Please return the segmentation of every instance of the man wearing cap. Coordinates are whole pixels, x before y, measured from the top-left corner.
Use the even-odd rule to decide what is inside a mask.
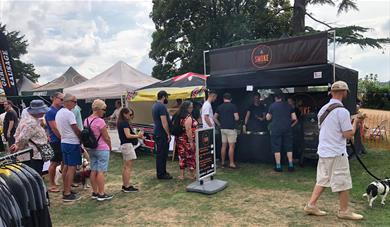
[[[22,118],[16,130],[15,135],[15,143],[10,148],[11,152],[15,152],[30,147],[33,149],[33,155],[30,160],[30,154],[25,154],[18,157],[18,161],[22,162],[29,166],[35,170],[40,174],[42,174],[43,165],[44,163],[41,156],[36,144],[42,145],[47,143],[47,137],[44,128],[40,125],[40,120],[43,116],[49,109],[42,100],[31,100],[30,107],[26,108],[27,114],[24,118]]]
[[[77,122],[75,116],[71,110],[77,105],[77,101],[76,97],[70,94],[65,94],[63,99],[64,103],[64,108],[60,109],[57,113],[55,118],[55,122],[58,130],[60,134],[62,155],[64,167],[62,172],[63,180],[63,189],[64,187],[63,196],[63,202],[69,202],[79,200],[80,196],[71,192],[71,186],[76,170],[77,165],[81,165],[81,157],[80,134],[80,130],[77,126]]]
[[[166,163],[168,155],[169,150],[170,136],[170,130],[171,122],[169,114],[165,105],[168,104],[168,98],[169,94],[163,90],[158,92],[157,97],[157,102],[153,105],[152,109],[152,113],[154,124],[154,133],[157,150],[156,160],[156,164],[157,178],[160,179],[166,179],[164,180],[172,179],[172,177],[166,170]]]
[[[352,182],[349,167],[348,155],[346,149],[346,140],[352,138],[356,131],[357,125],[360,119],[356,117],[351,125],[350,112],[343,107],[342,100],[346,98],[349,90],[347,84],[343,81],[336,81],[331,88],[332,99],[325,105],[321,108],[318,114],[319,124],[320,129],[318,150],[319,160],[318,160],[316,184],[311,197],[307,205],[305,206],[304,211],[308,214],[319,216],[323,216],[327,213],[319,209],[316,204],[320,196],[326,187],[330,187],[333,192],[339,192],[340,205],[337,217],[342,219],[359,220],[364,216],[351,212],[348,206],[349,198],[349,191],[352,187]]]

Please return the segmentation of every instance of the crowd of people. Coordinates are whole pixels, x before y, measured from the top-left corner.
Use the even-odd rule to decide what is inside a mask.
[[[58,193],[62,191],[62,198],[64,202],[78,201],[81,197],[72,188],[76,171],[82,164],[82,158],[89,159],[91,172],[89,177],[92,189],[91,198],[101,201],[110,200],[113,196],[107,193],[105,189],[105,174],[108,169],[109,159],[112,148],[110,135],[104,118],[107,106],[103,100],[97,99],[92,102],[92,114],[82,121],[81,110],[77,103],[77,99],[74,95],[57,92],[50,98],[52,102],[50,108],[41,100],[34,100],[30,102],[30,106],[22,111],[20,120],[12,102],[8,100],[3,103],[6,112],[3,121],[3,135],[8,145],[10,154],[30,147],[34,150],[31,158],[28,154],[18,156],[18,161],[31,167],[42,175],[44,163],[40,146],[49,144],[52,152],[48,173],[48,191],[52,193]],[[116,110],[110,118],[114,117],[117,121],[117,127],[121,145],[120,149],[123,155],[122,192],[135,192],[139,190],[133,186],[130,181],[133,162],[137,157],[134,148],[139,139],[143,139],[143,132],[135,134],[129,123],[134,116],[134,111],[125,107]],[[90,132],[96,140],[96,146],[92,147],[83,146],[82,134]],[[55,178],[58,165],[62,176],[63,186],[62,190],[57,186]]]
[[[80,200],[80,196],[72,190],[72,186],[77,167],[82,164],[82,155],[89,158],[91,170],[90,180],[92,189],[91,198],[101,201],[109,200],[114,197],[106,192],[105,183],[105,173],[107,172],[112,144],[104,118],[107,106],[103,100],[97,99],[92,102],[92,113],[82,123],[80,109],[77,105],[77,98],[71,94],[55,93],[52,97],[52,105],[48,108],[42,100],[33,100],[19,120],[10,100],[3,103],[6,113],[3,123],[3,134],[10,147],[10,151],[14,152],[29,147],[33,148],[33,155],[31,159],[26,156],[19,157],[20,160],[42,174],[43,162],[39,147],[49,143],[54,152],[49,169],[49,191],[54,193],[61,192],[54,180],[56,168],[61,165],[63,183],[62,196],[64,202]],[[219,128],[221,135],[221,167],[237,168],[234,158],[235,144],[237,140],[237,124],[240,119],[238,110],[229,93],[223,94],[223,103],[217,107],[214,114],[212,105],[217,99],[217,92],[209,90],[207,100],[203,103],[200,116],[194,116],[194,103],[188,100],[181,102],[176,113],[171,117],[166,107],[169,95],[165,90],[157,93],[157,100],[151,109],[154,123],[154,138],[156,145],[156,178],[162,180],[169,180],[173,178],[167,170],[166,164],[168,156],[171,134],[175,133],[175,144],[179,159],[179,180],[185,179],[185,170],[188,170],[190,179],[196,179],[196,158],[195,131],[201,124],[203,128]],[[318,151],[319,159],[317,170],[317,181],[311,198],[303,210],[308,214],[322,216],[326,214],[317,207],[316,202],[325,188],[329,187],[340,195],[340,209],[337,217],[348,219],[361,219],[362,216],[351,212],[348,207],[348,191],[352,186],[346,150],[346,139],[352,138],[361,119],[355,117],[352,125],[349,112],[344,108],[338,108],[332,112],[331,106],[343,107],[342,101],[348,94],[348,84],[339,81],[333,84],[331,90],[333,98],[319,112],[320,131]],[[282,172],[281,153],[283,148],[287,155],[289,171],[294,171],[293,158],[293,128],[298,124],[297,111],[293,98],[284,103],[281,94],[275,94],[275,100],[267,109],[260,101],[260,95],[256,93],[253,96],[253,104],[247,110],[244,120],[244,130],[269,130],[272,150],[275,158],[275,171]],[[131,175],[134,162],[137,158],[135,147],[144,137],[143,132],[135,133],[130,123],[134,117],[134,111],[125,107],[117,108],[111,117],[115,117],[123,160],[122,179],[122,192],[135,192],[139,190],[131,184]],[[93,135],[92,145],[83,141],[86,136]],[[229,165],[224,164],[228,153]]]

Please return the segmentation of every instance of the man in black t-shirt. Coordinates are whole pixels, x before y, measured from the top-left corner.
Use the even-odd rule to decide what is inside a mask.
[[[294,171],[292,151],[292,124],[294,124],[297,119],[293,109],[287,103],[282,101],[282,94],[275,94],[275,101],[270,107],[268,112],[266,116],[267,120],[272,120],[270,129],[271,139],[271,146],[274,153],[276,165],[275,167],[275,171],[280,172],[282,171],[281,162],[281,154],[282,146],[287,153],[288,161],[289,161],[288,168],[289,171]]]
[[[221,165],[224,166],[226,154],[227,145],[229,145],[229,160],[230,164],[229,165],[230,168],[236,168],[234,160],[234,153],[235,145],[237,137],[236,126],[239,119],[239,115],[237,109],[235,105],[231,103],[231,96],[228,92],[223,95],[224,103],[220,105],[217,109],[216,113],[214,115],[214,121],[221,129],[222,144],[221,151]]]
[[[3,130],[4,136],[7,142],[9,147],[15,143],[15,139],[14,136],[16,129],[18,125],[18,117],[16,112],[13,108],[13,103],[9,100],[8,100],[3,103],[5,111],[7,112],[4,119],[3,126]]]
[[[169,114],[165,105],[168,103],[168,93],[162,90],[158,92],[157,97],[157,102],[153,105],[152,109],[152,113],[154,124],[154,139],[156,143],[157,151],[156,159],[156,163],[157,179],[172,179],[172,177],[166,170],[166,163],[168,155],[169,150],[170,136],[170,130],[171,122]]]
[[[257,132],[266,130],[265,114],[266,114],[265,106],[260,102],[260,94],[256,92],[253,97],[253,103],[248,109],[245,118],[245,123],[244,121],[247,130]]]

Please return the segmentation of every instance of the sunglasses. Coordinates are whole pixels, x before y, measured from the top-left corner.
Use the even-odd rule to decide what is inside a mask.
[[[106,111],[106,109],[101,109],[102,111]]]
[[[55,97],[61,101],[65,100],[64,99],[59,97]]]

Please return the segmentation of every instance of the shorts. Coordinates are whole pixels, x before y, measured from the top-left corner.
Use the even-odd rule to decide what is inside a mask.
[[[237,137],[237,133],[235,129],[221,129],[221,133],[222,143],[227,143],[231,144],[232,143],[236,143]]]
[[[82,164],[81,157],[81,148],[80,144],[73,144],[61,143],[61,147],[63,160],[64,165],[71,166],[75,166],[80,165]]]
[[[317,170],[317,175],[316,184],[323,187],[330,187],[333,192],[337,192],[344,191],[348,190],[352,188],[352,182],[350,173],[349,164],[348,158],[346,154],[340,156],[334,157],[328,157],[326,158],[320,157],[318,161]]]
[[[54,155],[52,159],[50,160],[53,162],[61,163],[63,159],[62,155],[61,146],[61,142],[52,142],[54,143],[50,143],[50,145],[52,148],[54,152]]]
[[[287,133],[282,133],[274,135],[275,134],[271,134],[271,146],[272,150],[274,153],[281,152],[283,147],[285,152],[292,152],[293,146],[293,140],[292,133],[290,132],[285,132]]]
[[[136,153],[134,147],[135,146],[131,143],[125,143],[120,146],[120,150],[122,154],[123,158],[123,160],[127,161],[129,160],[133,160],[137,159]]]
[[[106,150],[97,150],[91,149],[89,152],[90,159],[90,163],[91,171],[103,172],[107,172],[108,168],[109,161],[110,151]]]

